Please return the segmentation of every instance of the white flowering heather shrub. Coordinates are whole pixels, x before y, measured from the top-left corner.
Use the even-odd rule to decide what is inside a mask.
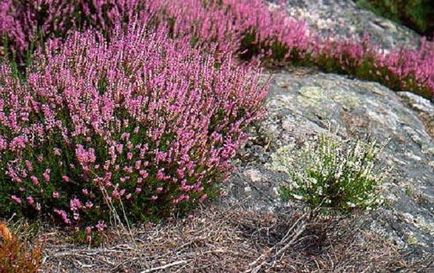
[[[27,81],[21,82],[12,76],[9,67],[2,65],[0,71],[0,214],[19,213],[31,216],[45,215],[68,225],[78,225],[107,220],[109,216],[109,206],[124,210],[129,220],[142,220],[166,216],[174,212],[183,212],[217,193],[216,183],[222,181],[230,168],[230,160],[245,137],[244,128],[260,116],[267,86],[258,85],[259,72],[255,67],[236,65],[231,59],[202,54],[202,50],[190,48],[189,37],[178,40],[168,40],[165,28],[148,34],[143,28],[132,28],[125,34],[115,34],[109,43],[97,32],[74,33],[63,45],[47,49],[44,53],[37,54],[27,73]],[[101,229],[105,225],[101,222],[95,227]]]
[[[380,203],[379,187],[385,175],[380,168],[377,158],[381,149],[375,141],[362,142],[361,140],[340,142],[322,134],[315,143],[306,143],[300,150],[291,145],[280,148],[272,157],[272,169],[287,173],[290,181],[279,189],[283,200],[293,199],[303,201],[311,208],[320,208],[324,211],[339,211],[345,213],[355,210],[369,210]]]

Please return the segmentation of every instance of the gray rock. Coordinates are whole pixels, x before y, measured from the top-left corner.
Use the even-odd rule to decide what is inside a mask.
[[[424,122],[426,128],[428,133],[434,138],[434,104],[426,99],[409,92],[398,92],[399,96],[402,98],[403,102],[407,104],[407,106],[414,110],[418,115],[422,122]]]
[[[355,39],[361,38],[365,33],[369,34],[373,41],[380,45],[382,48],[387,50],[404,45],[407,47],[417,47],[419,40],[419,36],[413,31],[405,27],[396,24],[387,19],[379,17],[367,10],[360,8],[351,0],[286,0],[286,8],[289,14],[295,18],[304,19],[312,29],[316,31],[322,36],[332,35],[333,37]]]
[[[379,141],[389,141],[380,159],[386,168],[392,166],[393,170],[384,184],[385,205],[368,216],[365,227],[391,240],[404,249],[413,249],[424,252],[434,250],[434,142],[428,131],[425,123],[421,120],[419,111],[426,111],[432,114],[433,105],[429,102],[408,93],[396,93],[376,83],[353,80],[337,75],[297,70],[297,73],[285,72],[272,75],[270,92],[266,105],[268,112],[264,120],[252,130],[252,136],[236,162],[237,170],[229,180],[226,187],[228,203],[240,202],[253,209],[271,211],[295,204],[285,204],[280,201],[276,190],[288,179],[284,174],[273,171],[267,167],[272,153],[281,146],[294,143],[299,144],[310,140],[315,135],[322,133],[333,135],[338,138],[359,138],[369,135]]]

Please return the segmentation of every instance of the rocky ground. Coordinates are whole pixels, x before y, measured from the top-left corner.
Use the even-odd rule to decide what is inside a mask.
[[[191,217],[174,225],[141,227],[128,232],[137,236],[126,243],[115,238],[128,238],[121,235],[111,237],[105,248],[91,249],[59,243],[59,233],[48,233],[44,235],[47,240],[44,272],[278,272],[434,272],[434,103],[405,91],[394,92],[376,83],[366,82],[332,74],[324,74],[310,69],[291,68],[284,70],[264,73],[264,78],[271,77],[271,87],[266,106],[268,112],[264,120],[251,129],[252,136],[235,162],[236,170],[224,186],[225,196],[210,209],[200,210]],[[280,202],[276,189],[288,178],[268,168],[272,153],[281,146],[293,143],[300,145],[319,133],[326,133],[337,138],[359,138],[368,135],[387,145],[381,159],[385,169],[389,170],[389,177],[383,185],[384,205],[376,211],[346,219],[318,219],[309,223],[309,216],[304,215],[297,204]],[[289,14],[305,18],[310,25],[325,36],[332,31],[343,37],[359,37],[366,32],[386,50],[401,45],[415,47],[419,37],[411,31],[359,8],[351,1],[339,0],[288,0],[287,10]]]

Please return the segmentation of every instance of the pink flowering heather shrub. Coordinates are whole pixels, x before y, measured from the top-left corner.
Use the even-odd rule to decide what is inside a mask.
[[[271,11],[263,1],[228,0],[216,1],[204,1],[208,4],[198,8],[197,0],[188,0],[171,4],[167,9],[168,13],[172,15],[175,34],[192,32],[198,41],[215,42],[224,50],[233,52],[243,60],[249,60],[259,57],[264,65],[269,66],[293,64],[298,65],[314,65],[325,71],[345,74],[366,80],[377,81],[394,90],[408,90],[428,98],[434,96],[434,44],[423,41],[421,46],[418,50],[400,49],[385,54],[365,36],[360,42],[348,41],[336,41],[332,39],[322,39],[308,30],[305,23],[289,17],[282,11],[277,10]]]
[[[221,52],[230,52],[244,60],[260,59],[264,65],[274,66],[291,64],[302,65],[314,65],[325,71],[350,75],[362,79],[380,82],[394,90],[408,90],[428,98],[434,95],[434,51],[432,46],[425,42],[418,50],[399,49],[385,55],[366,39],[360,42],[348,41],[336,41],[332,39],[321,39],[308,30],[305,23],[287,16],[283,10],[276,9],[272,11],[264,1],[258,0],[186,0],[182,1],[166,0],[86,0],[72,1],[50,0],[26,1],[0,0],[0,34],[8,43],[5,48],[7,55],[16,55],[16,60],[22,62],[26,54],[32,52],[32,47],[41,47],[47,39],[64,39],[71,30],[82,30],[94,28],[102,32],[109,40],[113,34],[115,26],[125,26],[134,20],[150,29],[167,26],[169,37],[174,38],[190,37],[189,43],[205,50],[216,48]]]
[[[104,33],[111,33],[114,26],[123,23],[127,24],[133,19],[139,16],[145,21],[153,14],[153,1],[129,0],[78,0],[74,1],[54,0],[0,0],[0,35],[5,45],[5,53],[15,55],[18,60],[22,61],[25,55],[29,53],[35,48],[41,46],[43,42],[50,38],[54,39],[63,38],[72,30],[94,28]]]
[[[219,47],[223,51],[230,51],[241,54],[245,59],[259,55],[267,56],[273,53],[270,49],[277,44],[285,44],[286,48],[282,55],[289,54],[292,49],[304,49],[308,42],[307,27],[305,23],[288,16],[283,12],[276,11],[271,13],[266,4],[261,0],[188,0],[184,1],[168,1],[169,3],[165,9],[172,19],[174,32],[178,35],[187,33],[192,33],[195,40],[200,44],[212,42],[217,43]]]
[[[434,98],[434,43],[422,39],[420,48],[418,50],[402,49],[396,50],[390,53],[391,54],[381,55],[378,59],[379,66],[388,71],[395,79],[395,83],[400,84],[399,88],[393,88],[396,90],[410,90],[423,96],[428,98],[430,97]],[[387,83],[393,81],[390,77],[385,77],[386,85],[391,85]]]
[[[398,49],[394,50],[389,53],[384,53],[371,43],[367,35],[359,44],[352,41],[337,41],[327,40],[312,47],[311,54],[303,60],[303,62],[315,65],[327,72],[347,74],[365,80],[376,81],[396,91],[407,90],[427,98],[432,98],[434,95],[434,44],[422,40],[420,48],[416,50],[412,49]]]
[[[22,60],[25,54],[31,52],[33,47],[41,46],[47,39],[65,38],[70,31],[94,28],[102,32],[108,37],[112,35],[114,27],[120,24],[127,25],[131,21],[136,20],[150,27],[168,23],[171,37],[191,36],[193,44],[207,44],[216,42],[220,50],[225,51],[231,50],[235,51],[239,49],[241,40],[246,34],[250,34],[248,38],[249,45],[256,42],[266,45],[277,40],[289,47],[303,47],[306,39],[305,30],[305,24],[289,17],[281,12],[270,13],[266,5],[260,0],[187,0],[183,1],[163,0],[85,0],[73,1],[51,0],[25,1],[0,0],[0,34],[8,44],[7,53],[17,55],[18,60]]]
[[[214,57],[215,54],[203,54],[200,48],[191,48],[188,42],[192,37],[169,41],[167,32],[162,28],[155,32],[148,32],[142,27],[134,27],[126,33],[118,31],[108,43],[98,32],[73,33],[63,45],[48,44],[49,49],[37,54],[27,73],[27,80],[23,83],[13,77],[9,68],[3,64],[0,73],[0,209],[1,213],[21,212],[28,215],[48,215],[67,225],[74,225],[108,219],[110,206],[125,212],[128,219],[139,220],[166,216],[174,212],[182,212],[217,193],[216,183],[223,180],[230,168],[230,160],[244,139],[243,129],[260,116],[266,87],[258,85],[258,70],[250,65],[238,65],[230,58]]]

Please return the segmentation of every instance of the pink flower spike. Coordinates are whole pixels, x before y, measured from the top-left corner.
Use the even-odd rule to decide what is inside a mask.
[[[20,198],[15,195],[11,195],[10,198],[11,196],[12,201],[16,203],[17,204],[21,204],[22,202],[21,198]]]
[[[32,196],[28,196],[26,199],[28,204],[31,206],[34,205],[35,202]]]

